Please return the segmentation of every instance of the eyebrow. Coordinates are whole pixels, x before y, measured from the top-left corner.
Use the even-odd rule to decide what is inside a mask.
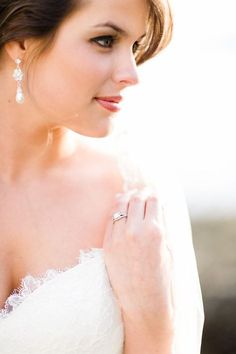
[[[106,27],[111,28],[117,32],[124,36],[127,36],[127,32],[119,27],[115,24],[111,22],[104,22],[106,23],[101,23],[94,26],[95,27]],[[140,39],[146,36],[146,33],[145,33],[139,37]]]

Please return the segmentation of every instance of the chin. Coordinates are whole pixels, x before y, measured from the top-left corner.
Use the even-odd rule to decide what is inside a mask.
[[[110,126],[102,127],[95,129],[85,130],[69,128],[76,133],[80,134],[79,135],[91,138],[104,138],[110,135],[111,134],[113,130],[113,126],[111,124]]]

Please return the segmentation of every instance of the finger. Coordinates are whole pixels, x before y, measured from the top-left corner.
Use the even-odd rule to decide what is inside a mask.
[[[113,221],[113,215],[116,213],[120,212],[123,214],[127,215],[128,211],[128,206],[129,196],[127,195],[123,195],[116,200],[112,213],[111,217],[112,223],[112,231],[113,237],[115,237],[121,234],[124,227],[126,223],[127,217],[122,217],[121,219]]]
[[[109,244],[116,237],[122,233],[121,225],[123,229],[126,221],[126,217],[120,219],[116,221],[113,220],[113,215],[118,212],[123,212],[121,213],[127,214],[128,204],[128,199],[123,197],[116,201],[112,210],[109,216],[109,220],[108,220],[104,236],[104,244]],[[119,222],[119,226],[118,228],[118,224]]]
[[[162,222],[162,208],[161,203],[159,199],[156,194],[151,194],[147,197],[146,201],[145,210],[145,219],[155,220],[158,222]]]
[[[145,198],[142,192],[139,192],[135,194],[130,198],[128,206],[128,217],[126,223],[127,223],[127,227],[131,226],[137,228],[139,224],[143,221],[144,217],[145,205]]]
[[[104,237],[104,244],[112,242],[114,225],[113,217],[114,213],[118,212],[119,211],[123,213],[124,212],[125,213],[127,209],[128,200],[127,202],[124,194],[117,194],[116,197],[114,204],[109,214],[109,218],[107,222]],[[118,220],[121,222],[122,220],[123,219]]]

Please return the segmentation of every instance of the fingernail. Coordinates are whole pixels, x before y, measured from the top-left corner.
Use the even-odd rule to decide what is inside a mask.
[[[134,189],[123,192],[119,193],[118,192],[115,196],[116,201],[117,200],[122,199],[126,198],[125,199],[129,198],[132,194],[136,193],[139,190],[136,188]]]

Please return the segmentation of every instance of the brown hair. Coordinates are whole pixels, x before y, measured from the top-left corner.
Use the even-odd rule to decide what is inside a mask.
[[[40,40],[40,44],[37,49],[37,55],[42,54],[52,43],[59,26],[63,21],[77,9],[87,2],[84,0],[20,0],[0,0],[0,52],[6,43],[12,41],[19,41],[28,38],[36,38]],[[149,12],[147,22],[147,34],[136,53],[135,54],[135,59],[138,65],[143,63],[158,53],[167,46],[171,38],[173,25],[170,7],[167,0],[147,0],[149,7]]]
[[[173,22],[171,9],[168,0],[148,0],[149,8],[149,12],[147,22],[147,28],[146,35],[140,49],[135,57],[137,64],[139,65],[158,54],[161,50],[165,48],[171,40],[173,31]]]

